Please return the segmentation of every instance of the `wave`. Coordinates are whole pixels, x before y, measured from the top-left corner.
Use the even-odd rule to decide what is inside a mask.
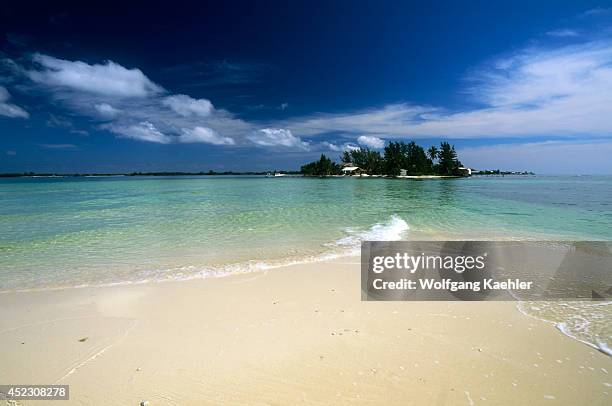
[[[407,222],[394,213],[386,222],[375,224],[367,230],[363,231],[356,231],[350,228],[345,230],[349,235],[339,239],[333,244],[337,246],[344,247],[359,248],[362,241],[399,241],[406,237],[406,233],[410,228]]]
[[[394,214],[387,221],[375,224],[366,230],[345,229],[346,236],[339,239],[330,244],[323,244],[329,249],[321,254],[275,260],[250,261],[245,263],[240,263],[201,268],[191,266],[183,267],[171,270],[149,271],[146,278],[139,278],[144,282],[153,282],[163,280],[181,280],[228,276],[229,275],[264,271],[287,266],[326,261],[344,257],[360,255],[361,241],[397,241],[406,237],[406,233],[409,229],[408,223],[399,216]]]
[[[608,326],[609,314],[610,308],[606,306],[612,305],[612,301],[594,303],[588,302],[538,302],[536,306],[532,302],[520,301],[517,306],[518,310],[525,315],[554,325],[558,331],[570,338],[576,340],[593,348],[609,356],[612,356],[612,350],[607,342],[610,337],[606,332]]]
[[[319,254],[273,260],[256,260],[239,263],[205,266],[185,266],[173,268],[146,270],[136,273],[128,280],[81,284],[69,286],[59,286],[38,288],[10,290],[14,292],[56,290],[72,288],[103,287],[171,281],[180,281],[197,279],[223,277],[231,275],[265,271],[282,267],[310,263],[327,261],[339,258],[359,255],[362,241],[397,241],[406,237],[406,233],[410,228],[407,222],[400,217],[394,214],[384,222],[376,223],[366,230],[348,228],[344,230],[345,236],[331,243],[322,245],[327,249]],[[5,294],[9,290],[0,292]]]

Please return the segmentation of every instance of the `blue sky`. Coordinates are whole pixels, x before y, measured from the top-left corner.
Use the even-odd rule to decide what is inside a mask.
[[[612,32],[612,3],[582,1],[520,2],[293,2],[238,3],[174,3],[163,6],[121,5],[121,14],[109,3],[0,6],[0,171],[86,172],[238,170],[294,169],[323,153],[337,158],[344,149],[362,146],[381,148],[391,140],[414,140],[425,146],[445,140],[455,143],[463,163],[478,168],[526,169],[542,173],[612,173]]]

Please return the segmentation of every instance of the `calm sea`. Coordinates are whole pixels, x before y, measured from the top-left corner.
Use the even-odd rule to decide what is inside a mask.
[[[612,177],[581,176],[489,177],[419,181],[384,179],[335,178],[331,179],[206,176],[196,177],[21,178],[0,180],[0,291],[202,277],[255,270],[292,262],[311,261],[356,251],[361,240],[437,239],[545,239],[612,240]],[[604,305],[595,310],[604,312],[604,328],[592,333],[593,325],[587,314],[566,328],[591,330],[579,337],[590,343],[610,342],[610,306]],[[565,312],[555,320],[555,309],[546,309],[546,319],[560,323],[568,321]]]

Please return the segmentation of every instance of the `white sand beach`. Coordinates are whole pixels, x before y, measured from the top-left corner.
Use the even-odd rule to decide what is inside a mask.
[[[138,405],[145,400],[150,405],[239,405],[340,404],[423,405],[528,404],[609,405],[612,391],[612,363],[610,357],[563,335],[551,325],[520,313],[513,302],[360,302],[358,257],[326,262],[296,265],[264,272],[190,281],[0,294],[0,383],[70,384],[70,401],[50,404],[111,404]],[[37,400],[22,404],[45,404]]]

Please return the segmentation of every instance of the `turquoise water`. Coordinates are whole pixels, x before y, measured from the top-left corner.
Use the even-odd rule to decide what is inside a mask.
[[[330,179],[243,177],[191,177],[25,178],[0,180],[0,291],[25,288],[54,287],[209,275],[254,269],[270,264],[311,259],[327,254],[339,254],[358,246],[360,239],[477,239],[504,238],[612,239],[612,177],[500,177],[415,181],[408,180],[337,178]]]
[[[360,240],[442,239],[541,239],[612,240],[612,177],[501,177],[415,181],[411,180],[339,178],[325,179],[298,178],[218,177],[187,177],[29,178],[0,180],[0,291],[112,284],[215,276],[235,272],[246,272],[294,262],[312,261],[358,252]],[[612,355],[612,302],[520,302],[519,309],[526,314],[554,323],[563,333]]]

